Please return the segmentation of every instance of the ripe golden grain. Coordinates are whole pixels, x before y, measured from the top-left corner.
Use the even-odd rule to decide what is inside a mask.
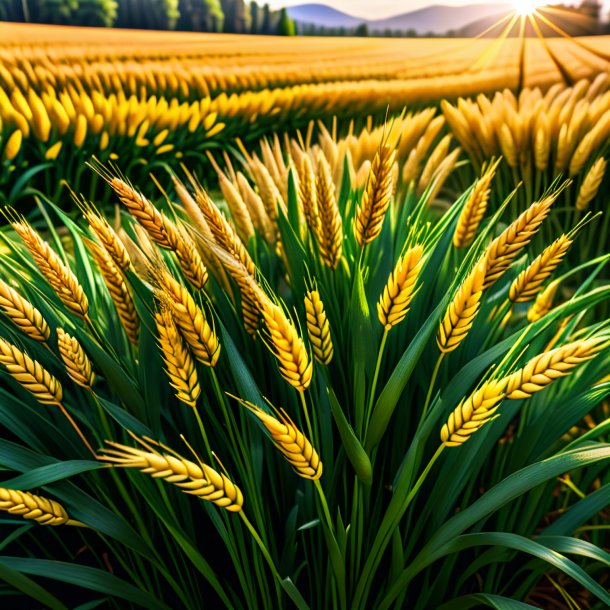
[[[584,340],[577,341],[543,353],[530,360],[525,366],[506,378],[506,399],[520,399],[529,398],[535,393],[543,389],[556,379],[567,375],[578,365],[592,359],[609,346],[608,335],[594,337]]]
[[[330,330],[329,322],[322,302],[318,290],[311,290],[306,293],[304,300],[306,315],[306,322],[309,340],[311,344],[314,356],[317,361],[323,365],[327,365],[331,362],[334,350]]]
[[[466,248],[470,246],[474,240],[475,235],[486,212],[491,191],[490,186],[500,162],[500,160],[496,160],[484,173],[476,182],[463,207],[457,222],[453,238],[453,243],[456,248]]]
[[[550,245],[525,269],[517,276],[510,286],[509,297],[512,302],[526,302],[532,300],[540,290],[543,284],[557,267],[560,265],[572,241],[567,235],[562,235]]]
[[[0,338],[0,363],[4,365],[10,375],[35,397],[38,402],[48,405],[60,405],[63,396],[62,387],[58,380],[38,362],[33,360],[16,346]]]
[[[411,301],[416,293],[415,286],[422,267],[423,246],[416,245],[405,252],[399,259],[394,269],[390,275],[377,305],[378,319],[387,331],[402,321],[407,315]]]
[[[27,520],[33,520],[42,525],[54,526],[65,525],[69,525],[82,526],[80,522],[70,519],[68,514],[64,507],[57,502],[53,500],[27,492],[18,490],[2,488],[0,486],[0,509],[14,515],[18,515]]]
[[[91,388],[95,378],[90,361],[77,339],[67,333],[61,328],[57,328],[58,344],[58,349],[66,371],[69,377],[78,385],[85,388]]]
[[[441,430],[441,442],[448,447],[456,447],[467,441],[475,432],[492,419],[501,402],[505,395],[506,380],[487,381],[488,382],[466,399],[461,402],[451,414]]]
[[[119,268],[115,264],[115,260],[103,246],[89,240],[85,242],[97,265],[101,272],[105,284],[119,316],[120,321],[130,342],[134,345],[138,345],[140,320],[136,311],[132,296],[130,291]]]
[[[303,341],[292,323],[280,307],[266,298],[261,305],[263,318],[267,329],[270,349],[278,360],[280,372],[287,382],[301,392],[305,391],[310,384],[312,376],[313,364],[310,360]]]
[[[298,475],[309,480],[316,480],[320,478],[323,470],[323,466],[318,454],[312,444],[296,426],[284,410],[280,410],[279,419],[267,413],[253,404],[246,401],[241,401],[261,422],[270,434],[274,444]]]
[[[123,271],[127,271],[131,267],[130,257],[123,243],[117,234],[105,218],[97,214],[91,210],[87,210],[84,215],[90,227],[112,259],[115,265]]]
[[[203,312],[193,299],[186,287],[181,284],[165,269],[157,269],[155,278],[160,288],[157,292],[157,296],[160,302],[169,308],[180,331],[196,359],[208,366],[214,367],[220,354],[220,345],[213,328],[209,325]]]
[[[331,173],[330,167],[324,155],[320,154],[318,159],[317,186],[316,194],[320,221],[319,225],[318,242],[321,257],[324,263],[335,270],[338,265],[342,255],[343,235],[342,221],[335,197],[335,188]]]
[[[158,340],[166,370],[171,385],[176,391],[176,397],[188,406],[195,408],[197,400],[201,392],[201,388],[198,380],[196,368],[190,353],[177,329],[170,312],[166,308],[155,314]]]
[[[219,171],[218,177],[221,190],[231,212],[231,216],[234,221],[240,238],[247,244],[254,235],[254,226],[248,208],[239,191],[225,175],[225,174]]]
[[[532,304],[527,313],[527,318],[530,323],[535,322],[548,313],[551,309],[553,300],[560,284],[560,280],[554,280],[543,290],[538,294],[534,303]]]
[[[11,321],[25,334],[30,338],[36,341],[44,343],[49,339],[50,334],[50,330],[48,325],[41,313],[26,299],[0,278],[0,308]]]
[[[596,196],[603,180],[607,164],[606,160],[601,157],[596,160],[583,180],[577,197],[576,205],[576,209],[580,211],[586,210],[591,202]]]
[[[88,312],[88,301],[82,287],[71,269],[65,265],[57,253],[53,251],[47,242],[43,240],[39,235],[24,219],[18,222],[13,222],[12,226],[19,235],[31,254],[38,268],[64,305],[76,316],[85,319]]]
[[[376,154],[372,163],[366,188],[363,194],[361,203],[358,207],[354,219],[354,232],[358,243],[361,247],[375,239],[381,231],[393,191],[393,184],[392,171],[397,151],[384,143]]]
[[[161,453],[154,448],[150,439],[136,439],[146,450],[124,445],[115,442],[105,441],[109,447],[103,449],[103,455],[97,456],[100,460],[109,462],[116,466],[126,468],[136,468],[154,478],[159,478],[178,487],[185,493],[199,497],[231,512],[238,512],[242,510],[243,502],[243,495],[240,489],[225,475],[202,463],[197,464],[184,458],[162,446],[165,452]]]
[[[302,153],[299,166],[299,186],[300,198],[306,222],[309,227],[315,236],[319,234],[319,226],[320,222],[317,201],[316,178],[311,159],[308,154]]]
[[[522,249],[529,243],[541,224],[548,215],[551,207],[558,194],[554,194],[534,203],[501,233],[488,247],[485,254],[487,261],[487,269],[485,278],[484,289],[490,288],[506,271],[518,256]]]
[[[466,337],[478,312],[483,291],[486,269],[486,258],[482,257],[461,284],[448,307],[439,327],[437,335],[437,345],[442,353],[448,353],[456,349]]]

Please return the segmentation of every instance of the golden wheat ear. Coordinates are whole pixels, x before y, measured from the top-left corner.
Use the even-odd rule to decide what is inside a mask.
[[[480,428],[493,419],[500,403],[505,398],[506,379],[489,381],[467,398],[462,401],[451,414],[441,430],[441,442],[448,447],[456,447],[464,443]]]
[[[307,479],[316,480],[322,476],[323,465],[315,449],[311,443],[283,410],[277,412],[278,417],[274,417],[252,403],[229,394],[256,416],[269,433],[274,444],[298,475]]]
[[[77,385],[90,389],[93,384],[95,377],[93,372],[91,363],[83,348],[76,338],[68,334],[61,328],[57,328],[58,344],[58,349],[68,375]]]
[[[84,526],[84,524],[71,519],[63,506],[56,501],[24,491],[2,488],[0,486],[0,509],[14,515],[18,515],[27,520],[33,520],[42,525],[55,526],[63,525]]]
[[[20,329],[25,335],[34,340],[42,343],[46,343],[50,336],[50,328],[40,311],[14,289],[0,278],[0,308],[16,327]]]
[[[387,332],[394,326],[400,323],[407,315],[411,302],[417,291],[416,285],[423,263],[422,259],[424,251],[422,245],[416,245],[405,252],[399,259],[394,269],[390,275],[378,302],[377,307],[379,321],[384,327]]]
[[[577,341],[543,353],[530,360],[525,366],[506,378],[507,385],[506,394],[507,399],[522,399],[531,397],[535,393],[542,390],[556,379],[570,374],[575,367],[595,357],[602,351],[608,348],[610,344],[608,334]]]
[[[330,330],[329,322],[324,307],[323,303],[317,290],[311,290],[306,293],[304,300],[306,315],[306,322],[309,340],[316,360],[323,365],[327,365],[331,362],[334,351]]]
[[[179,488],[184,492],[208,501],[230,512],[241,512],[243,504],[243,495],[240,489],[226,476],[201,462],[197,464],[183,457],[166,447],[149,439],[139,437],[132,435],[144,449],[124,445],[111,441],[106,441],[107,447],[102,449],[98,459],[122,468],[135,468],[154,478],[159,478]],[[165,450],[165,454],[159,451],[152,446],[156,445]]]

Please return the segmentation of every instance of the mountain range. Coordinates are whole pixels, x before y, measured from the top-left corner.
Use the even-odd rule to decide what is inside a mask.
[[[365,23],[371,32],[381,32],[385,30],[413,30],[419,34],[432,33],[441,34],[451,30],[458,30],[466,27],[474,21],[488,18],[504,16],[511,8],[511,4],[507,2],[490,2],[460,6],[433,5],[425,8],[396,15],[392,17],[377,20],[363,19],[322,4],[303,4],[287,8],[288,15],[299,24],[330,28],[354,28],[361,24]]]

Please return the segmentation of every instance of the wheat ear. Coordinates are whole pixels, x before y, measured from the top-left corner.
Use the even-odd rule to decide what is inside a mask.
[[[354,232],[358,243],[361,247],[375,239],[381,231],[391,198],[393,190],[392,168],[396,157],[396,150],[387,145],[382,145],[376,154],[372,163],[366,188],[363,194],[361,203],[358,208],[354,220]]]
[[[117,234],[107,221],[107,220],[90,209],[86,209],[84,215],[92,231],[99,240],[105,249],[111,257],[114,264],[123,271],[127,271],[131,265],[130,257],[125,246]]]
[[[519,399],[528,398],[533,394],[543,389],[556,379],[568,375],[577,366],[597,356],[600,352],[608,347],[608,336],[600,336],[577,341],[543,353],[530,360],[525,366],[506,378],[507,383],[506,394],[507,399]]]
[[[531,301],[541,289],[542,285],[561,263],[568,249],[573,242],[567,235],[562,235],[550,245],[524,270],[518,275],[510,286],[509,297],[512,302],[524,302]]]
[[[69,377],[79,386],[90,389],[93,384],[95,378],[90,361],[77,339],[67,333],[61,328],[57,328],[58,344],[59,353]]]
[[[42,525],[55,526],[64,525],[83,526],[83,524],[70,518],[65,508],[56,501],[24,491],[2,488],[0,486],[0,509],[14,515],[18,515],[27,520],[34,520]]]
[[[578,193],[576,204],[576,209],[582,211],[586,209],[597,194],[603,180],[607,164],[606,160],[600,157],[600,158],[596,160],[584,178]]]
[[[298,334],[296,329],[280,307],[273,303],[268,299],[261,303],[263,317],[269,336],[269,345],[274,355],[278,360],[280,372],[287,382],[301,392],[305,391],[311,382],[313,365],[309,357],[303,341]]]
[[[31,254],[37,266],[58,297],[70,312],[82,319],[86,319],[89,305],[82,287],[71,270],[51,248],[26,221],[12,223],[13,229],[18,233]]]
[[[195,358],[207,366],[215,366],[220,353],[220,345],[214,330],[207,321],[206,317],[185,286],[180,283],[165,269],[157,269],[156,274],[156,280],[162,289],[157,291],[157,295],[161,303],[168,306],[182,335],[188,344]]]
[[[329,322],[324,307],[323,303],[317,290],[311,290],[306,293],[304,300],[306,315],[306,322],[309,340],[311,344],[313,353],[316,360],[323,365],[327,365],[331,362],[334,350],[330,330]]]
[[[495,174],[500,160],[496,160],[476,182],[462,209],[454,232],[453,241],[453,245],[457,248],[466,248],[470,246],[474,240],[475,235],[486,212],[491,191],[490,186]]]
[[[332,178],[330,167],[323,154],[319,154],[316,193],[319,216],[319,231],[317,236],[320,254],[324,263],[334,269],[338,266],[342,254],[343,234],[342,221],[335,197],[335,188]]]
[[[138,345],[140,322],[131,293],[120,270],[115,263],[114,257],[107,251],[105,247],[91,241],[87,240],[85,242],[97,265],[100,270],[103,279],[119,317],[121,323],[130,342],[134,345]]]
[[[154,478],[160,478],[176,486],[186,493],[197,496],[231,512],[238,512],[242,510],[243,502],[243,495],[240,489],[225,475],[202,463],[197,464],[178,455],[165,447],[161,446],[166,451],[162,454],[151,445],[155,442],[148,439],[136,439],[145,449],[136,448],[109,441],[105,441],[110,447],[102,449],[103,454],[97,458],[120,467],[138,469]]]
[[[297,427],[283,409],[278,413],[279,417],[275,417],[249,402],[237,399],[257,417],[269,433],[274,444],[298,475],[306,479],[315,480],[321,477],[323,469],[322,463],[313,445]]]
[[[170,312],[163,308],[161,311],[156,313],[155,318],[158,340],[166,370],[171,385],[176,391],[176,397],[182,402],[195,409],[197,400],[201,392],[201,388],[198,380],[196,368],[190,353],[177,329]]]
[[[50,334],[50,330],[48,325],[41,313],[27,300],[0,278],[0,308],[11,321],[26,335],[33,340],[44,343],[49,339]]]
[[[247,244],[254,235],[254,226],[247,206],[238,189],[220,170],[218,174],[220,188],[227,203],[231,211],[231,215],[234,220],[240,238]]]
[[[416,245],[405,252],[399,259],[394,269],[390,275],[377,305],[378,319],[387,331],[402,321],[406,317],[411,302],[416,293],[416,283],[422,267],[423,246]]]
[[[442,353],[447,353],[456,349],[465,338],[472,326],[479,309],[482,296],[487,264],[484,255],[462,282],[448,307],[439,327],[437,335],[437,344]]]
[[[487,269],[485,279],[484,289],[490,288],[506,271],[518,256],[520,252],[530,241],[548,214],[557,194],[554,194],[534,203],[498,236],[488,247],[486,251],[487,263]]]
[[[443,426],[441,432],[441,442],[448,447],[456,447],[467,441],[475,432],[492,419],[501,402],[505,395],[506,379],[487,382],[466,399],[462,401],[450,415],[447,421]]]
[[[543,290],[539,292],[534,302],[527,311],[527,318],[530,323],[535,322],[548,313],[551,309],[553,300],[557,292],[561,280],[554,280]]]
[[[318,235],[320,219],[318,210],[316,186],[316,179],[311,160],[308,154],[303,153],[300,160],[299,166],[299,194],[304,216],[307,224],[314,235]]]
[[[62,387],[58,380],[38,362],[32,359],[17,347],[0,337],[0,363],[4,365],[11,376],[35,397],[38,402],[49,405],[60,405],[63,396]]]

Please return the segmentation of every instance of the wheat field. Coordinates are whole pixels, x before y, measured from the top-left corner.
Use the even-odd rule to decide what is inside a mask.
[[[531,39],[468,39],[289,38],[0,24],[0,488],[0,590],[5,608],[306,609],[601,609],[610,606],[610,513],[610,225],[609,221],[610,79],[606,37]]]

